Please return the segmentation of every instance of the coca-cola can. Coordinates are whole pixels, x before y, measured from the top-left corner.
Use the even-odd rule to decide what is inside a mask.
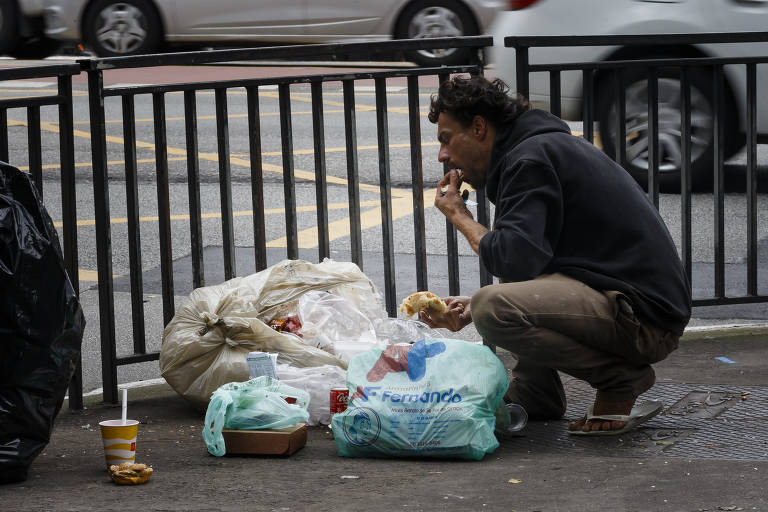
[[[345,411],[347,407],[349,393],[347,387],[337,387],[335,388],[331,388],[330,393],[330,413],[331,415]]]

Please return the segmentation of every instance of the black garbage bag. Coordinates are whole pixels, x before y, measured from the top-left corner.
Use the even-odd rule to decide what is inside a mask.
[[[29,176],[4,162],[0,162],[0,483],[26,481],[29,466],[49,442],[55,418],[61,407],[79,358],[85,321],[80,304],[65,270],[63,256],[55,228]]]

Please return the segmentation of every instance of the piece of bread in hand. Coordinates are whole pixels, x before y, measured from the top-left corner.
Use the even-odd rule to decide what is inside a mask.
[[[425,309],[429,309],[437,313],[444,313],[447,308],[445,303],[435,294],[427,291],[420,291],[412,294],[403,299],[399,311],[405,313],[407,317],[410,317]]]

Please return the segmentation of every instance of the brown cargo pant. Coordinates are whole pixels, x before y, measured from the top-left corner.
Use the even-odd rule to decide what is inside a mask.
[[[678,336],[641,321],[633,313],[629,299],[618,291],[599,291],[565,275],[556,273],[541,276],[529,281],[488,285],[476,292],[471,299],[471,311],[473,322],[486,344],[495,345],[510,351],[518,360],[506,398],[524,406],[531,419],[557,419],[565,413],[566,398],[557,370],[585,381],[597,390],[598,397],[607,400],[625,400],[635,398],[653,386],[656,374],[650,364],[663,359],[678,346]]]

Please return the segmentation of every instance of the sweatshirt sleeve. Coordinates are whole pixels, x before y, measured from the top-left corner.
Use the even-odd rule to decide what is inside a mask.
[[[511,164],[505,161],[496,196],[494,223],[492,229],[480,240],[479,253],[481,260],[490,273],[506,281],[514,282],[533,279],[543,272],[552,258],[563,223],[563,202],[560,181],[554,169],[544,164],[527,160],[518,160]]]

